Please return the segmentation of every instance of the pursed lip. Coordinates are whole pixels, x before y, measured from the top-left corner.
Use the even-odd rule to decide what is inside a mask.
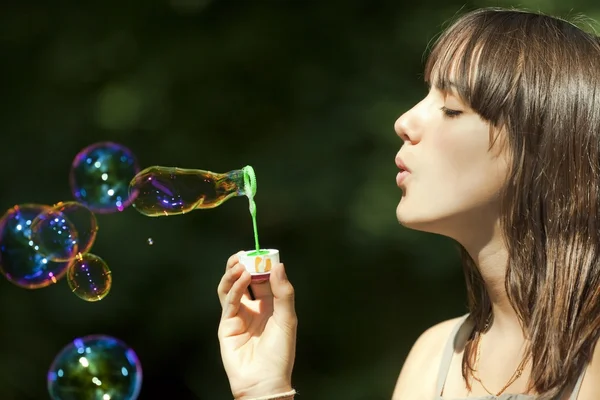
[[[397,175],[396,178],[396,183],[398,187],[403,188],[405,179],[411,174],[410,170],[399,156],[397,156],[395,160],[397,166],[400,170]]]
[[[402,171],[411,172],[402,159],[398,157],[395,158],[397,159],[395,159],[397,167]]]

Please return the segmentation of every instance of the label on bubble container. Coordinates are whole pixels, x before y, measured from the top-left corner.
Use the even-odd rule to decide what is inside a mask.
[[[240,263],[245,266],[246,270],[251,274],[253,280],[267,280],[270,274],[272,267],[280,262],[279,251],[275,249],[262,249],[258,251],[256,250],[244,251],[239,257]]]

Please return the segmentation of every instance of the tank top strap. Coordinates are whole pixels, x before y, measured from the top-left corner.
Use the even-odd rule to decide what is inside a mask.
[[[443,353],[439,369],[436,387],[436,395],[441,396],[450,367],[454,352],[454,346],[455,340],[460,329],[464,322],[468,318],[469,314],[460,317],[460,318],[451,332],[446,343]]]
[[[466,314],[459,319],[450,334],[447,341],[443,352],[438,374],[436,388],[436,395],[441,396],[450,367],[454,352],[454,345],[456,341],[456,338],[461,328],[470,314]],[[569,400],[577,400],[586,371],[586,367],[584,367],[577,380],[570,395]]]
[[[569,398],[569,400],[577,400],[577,399],[581,386],[586,371],[586,367],[584,367],[578,378]]]

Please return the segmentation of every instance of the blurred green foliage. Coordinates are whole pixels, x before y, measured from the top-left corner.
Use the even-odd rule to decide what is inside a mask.
[[[142,167],[164,165],[224,172],[250,164],[256,169],[259,234],[264,247],[279,248],[296,292],[300,325],[294,383],[304,399],[389,399],[401,365],[416,336],[433,323],[465,313],[465,292],[456,249],[448,239],[402,229],[395,219],[395,208],[401,193],[396,186],[394,158],[401,144],[393,130],[393,121],[423,96],[422,68],[426,47],[452,16],[463,10],[489,5],[524,7],[566,16],[582,13],[593,18],[600,17],[600,7],[593,0],[504,2],[441,0],[418,3],[383,0],[318,1],[314,0],[177,0],[152,2],[107,0],[75,3],[4,2],[0,14],[0,49],[3,56],[0,117],[0,207],[33,202],[50,204],[72,199],[68,183],[69,164],[80,149],[97,141],[114,140],[133,149]],[[0,400],[48,399],[45,383],[46,371],[58,351],[75,337],[95,333],[113,334],[131,345],[140,356],[145,373],[141,399],[231,399],[221,362],[216,334],[220,308],[215,291],[228,257],[236,251],[254,246],[247,200],[238,197],[216,209],[167,218],[146,218],[129,208],[122,213],[98,216],[100,230],[92,252],[105,259],[113,271],[113,290],[100,303],[85,303],[69,292],[66,282],[30,292],[0,279]]]

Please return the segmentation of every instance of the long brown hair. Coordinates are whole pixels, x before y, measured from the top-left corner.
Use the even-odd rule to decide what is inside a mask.
[[[506,144],[513,161],[502,196],[502,227],[509,255],[505,279],[506,291],[528,338],[532,367],[529,385],[544,399],[553,398],[574,381],[590,359],[600,331],[600,41],[596,35],[566,20],[528,11],[487,8],[470,12],[458,18],[436,41],[426,63],[425,79],[442,90],[452,89],[497,132],[502,129],[506,134]],[[469,297],[470,318],[474,320],[475,328],[464,352],[462,372],[468,386],[474,359],[474,341],[481,332],[491,311],[491,303],[476,265],[463,248],[463,263]]]

